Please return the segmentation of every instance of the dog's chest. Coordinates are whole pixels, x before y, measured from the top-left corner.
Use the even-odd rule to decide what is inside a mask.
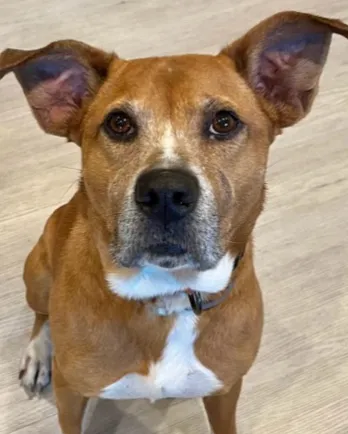
[[[145,376],[136,373],[126,375],[116,382],[108,386],[102,390],[100,397],[110,399],[129,399],[144,398],[153,401],[165,398],[191,398],[205,396],[210,394],[220,389],[222,384],[215,374],[204,366],[197,358],[194,351],[194,344],[196,337],[196,318],[193,313],[185,312],[178,315],[173,327],[168,336],[165,347],[163,351],[161,359],[150,367],[149,374]]]

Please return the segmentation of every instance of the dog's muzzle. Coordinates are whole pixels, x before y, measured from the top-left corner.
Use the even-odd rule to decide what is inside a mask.
[[[217,241],[218,227],[213,201],[207,193],[202,191],[199,180],[196,175],[186,169],[176,168],[170,169],[156,168],[142,173],[136,180],[132,194],[128,199],[122,218],[119,223],[119,247],[116,251],[116,258],[121,265],[128,267],[142,267],[150,264],[169,269],[186,267],[200,269],[212,268],[222,255]]]

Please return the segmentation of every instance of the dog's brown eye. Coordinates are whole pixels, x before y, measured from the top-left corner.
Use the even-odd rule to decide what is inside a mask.
[[[116,111],[110,113],[107,117],[104,123],[104,128],[106,132],[111,138],[118,139],[129,139],[133,137],[136,131],[136,127],[134,122],[130,116],[126,113],[121,111]]]
[[[223,110],[214,114],[212,120],[211,124],[209,128],[209,132],[213,137],[220,138],[224,138],[228,136],[232,133],[239,127],[240,123],[239,119],[237,118],[235,114],[229,111]]]

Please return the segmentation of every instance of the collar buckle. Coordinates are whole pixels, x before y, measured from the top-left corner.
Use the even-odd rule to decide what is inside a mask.
[[[189,290],[187,292],[191,307],[192,310],[197,316],[201,314],[203,310],[203,301],[202,296],[200,292],[197,292]]]

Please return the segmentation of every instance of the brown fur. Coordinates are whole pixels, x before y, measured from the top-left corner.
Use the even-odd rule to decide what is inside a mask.
[[[55,42],[42,49],[29,51],[7,50],[0,56],[0,77],[11,71],[15,72],[38,122],[46,132],[64,136],[80,145],[82,153],[82,177],[79,189],[69,203],[55,211],[48,221],[43,235],[27,259],[24,275],[28,303],[37,315],[33,336],[37,334],[43,323],[49,318],[55,350],[53,377],[60,422],[64,434],[79,434],[86,397],[96,396],[105,387],[128,373],[148,374],[149,364],[160,358],[174,318],[149,315],[147,302],[124,300],[109,292],[104,276],[111,271],[122,276],[135,272],[119,266],[109,254],[110,245],[118,242],[115,235],[127,190],[135,174],[157,165],[161,154],[161,142],[166,126],[170,122],[177,146],[176,151],[184,164],[199,167],[212,187],[219,217],[219,240],[224,251],[236,254],[245,249],[245,255],[235,274],[235,287],[227,302],[204,314],[199,320],[199,335],[195,345],[196,355],[205,366],[213,371],[224,385],[219,395],[204,399],[214,434],[235,434],[235,410],[243,376],[253,363],[259,347],[263,319],[261,295],[253,265],[251,233],[263,206],[265,194],[265,175],[269,146],[282,128],[294,124],[310,110],[329,46],[332,31],[348,37],[348,27],[340,21],[291,12],[276,15],[258,25],[242,38],[227,47],[217,56],[193,55],[132,60],[128,61],[74,41]],[[212,143],[201,135],[202,107],[211,98],[234,109],[246,127],[228,142]],[[142,131],[131,145],[114,143],[99,128],[110,109],[127,104],[136,116]],[[30,68],[40,60],[66,63],[66,71],[47,80],[32,77]],[[284,55],[284,45],[280,51],[275,43],[302,33],[307,45]],[[306,34],[319,35],[313,44]]]

